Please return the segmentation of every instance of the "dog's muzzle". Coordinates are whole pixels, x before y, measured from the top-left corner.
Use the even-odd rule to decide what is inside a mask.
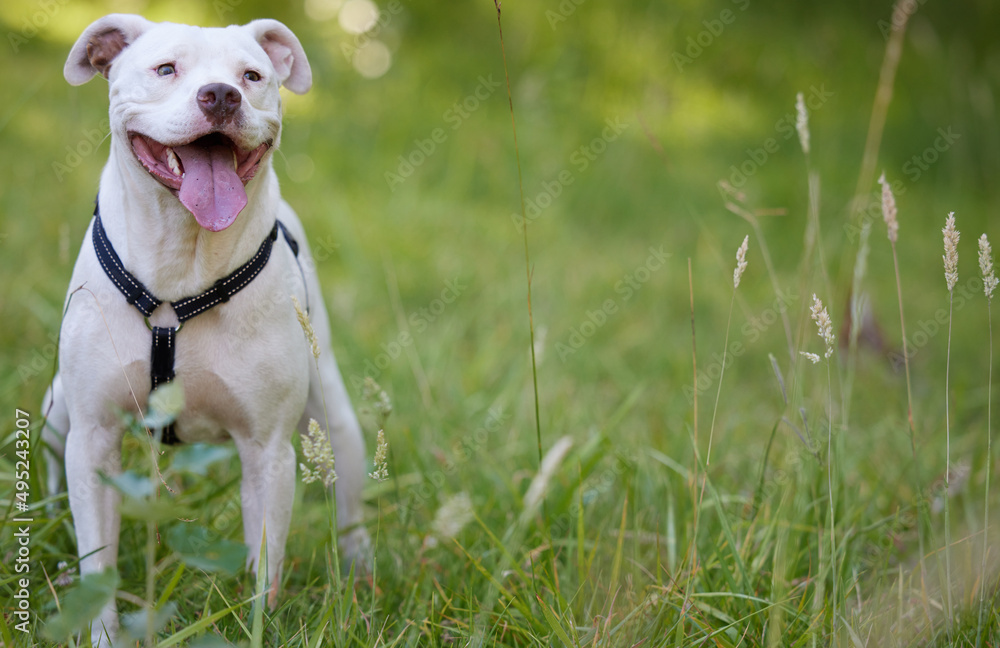
[[[140,133],[130,132],[129,136],[134,154],[147,171],[162,184],[175,193],[181,202],[194,216],[200,225],[211,232],[220,231],[230,226],[247,203],[245,186],[255,175],[262,159],[272,144],[269,140],[250,150],[241,149],[232,139],[221,133],[212,133],[180,145],[168,146]],[[213,95],[214,106],[224,106],[233,100],[222,96]],[[202,110],[216,110],[221,114],[225,107],[206,108]]]

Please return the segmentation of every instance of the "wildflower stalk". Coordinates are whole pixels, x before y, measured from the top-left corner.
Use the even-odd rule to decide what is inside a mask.
[[[828,491],[830,514],[830,552],[832,591],[831,597],[833,609],[831,628],[833,636],[836,637],[836,632],[838,616],[838,580],[839,572],[837,566],[836,524],[835,512],[836,508],[836,502],[834,482],[834,465],[835,457],[833,439],[834,435],[833,426],[833,420],[834,412],[833,408],[832,377],[831,364],[828,358],[826,364],[828,383],[828,418],[829,422],[828,435],[828,459],[827,464],[828,480]]]
[[[776,295],[780,296],[782,293],[775,268],[773,264],[759,220],[754,212],[742,204],[737,192],[725,183],[719,183],[720,189],[732,196],[735,200],[726,200],[725,209],[747,221],[753,229],[762,259]],[[796,358],[794,350],[795,346],[790,322],[787,309],[781,309],[780,315],[785,332],[788,354],[793,365]]]
[[[496,11],[499,41],[502,57],[512,130],[516,165],[517,169],[523,243],[527,290],[527,301],[529,332],[529,347],[531,359],[532,379],[538,463],[540,471],[543,463],[543,457],[537,366],[537,359],[532,302],[532,271],[528,239],[528,220],[526,214],[523,180],[509,72],[507,65],[502,26],[501,0],[494,0]],[[541,506],[541,531],[546,544],[551,547],[551,531],[548,520],[546,503],[543,499]],[[556,573],[555,557],[554,551],[547,551],[552,573]],[[481,635],[477,634],[476,641],[481,641]]]
[[[987,429],[987,445],[984,505],[983,548],[980,573],[985,575],[988,549],[990,545],[989,538],[989,501],[992,460],[991,439],[991,407],[993,354],[991,305],[993,291],[997,285],[998,280],[994,273],[991,247],[985,233],[979,238],[979,262],[984,284],[984,293],[987,299],[987,308],[989,335],[988,374]],[[977,647],[982,636],[983,618],[987,588],[984,582],[980,590],[980,601],[977,631]]]
[[[819,206],[820,181],[819,174],[813,170],[811,162],[811,139],[809,125],[809,116],[803,93],[799,92],[796,96],[796,128],[800,144],[804,155],[807,174],[808,200],[807,220],[801,266],[800,289],[803,294],[807,283],[812,275],[813,257],[815,251],[819,270],[823,280],[824,289],[828,291],[830,282],[827,274],[825,256],[820,235]],[[804,329],[800,326],[795,346],[799,346]]]
[[[738,249],[733,277],[734,288],[727,321],[722,364],[710,429],[707,453],[699,491],[697,470],[701,462],[701,457],[697,437],[697,424],[692,442],[696,459],[696,468],[693,474],[694,486],[692,497],[697,493],[693,508],[694,514],[691,548],[692,575],[696,572],[698,559],[697,550],[697,541],[701,516],[699,515],[707,483],[714,429],[725,368],[727,364],[726,358],[730,328],[735,299],[735,294],[747,265],[746,257],[750,237],[747,235]],[[693,287],[689,286],[691,294],[692,342],[696,386],[697,378],[696,351],[694,347],[694,314]],[[682,608],[687,609],[690,591],[686,587]],[[677,626],[677,638],[682,636],[684,623]],[[695,421],[697,421],[697,403],[695,399]],[[691,280],[689,259],[689,285]]]
[[[388,446],[383,429],[379,429],[377,436],[377,446],[373,462],[374,471],[368,476],[379,483],[388,479]],[[378,509],[375,544],[377,548],[381,530],[381,496],[377,497]],[[372,563],[372,577],[373,589],[377,583],[377,554],[373,552]],[[374,597],[371,603],[370,613],[374,619],[375,609],[375,602]],[[388,398],[384,391],[380,390],[383,404],[388,403]],[[388,414],[386,413],[382,419],[383,424]]]
[[[333,478],[324,478],[324,498],[332,516],[331,537],[332,550],[334,559],[334,574],[336,590],[339,594],[342,590],[342,583],[340,571],[339,548],[339,528],[336,492],[336,476],[331,462],[328,469]],[[320,349],[317,337],[308,315],[295,295],[290,296],[299,323],[310,346],[310,351],[313,356],[320,382],[320,390],[327,433],[326,443],[329,448],[329,441],[328,432],[330,428],[328,411],[325,396],[325,391],[322,387],[322,374],[319,370],[318,362],[320,354]],[[310,420],[309,434],[314,434],[313,423],[320,426],[314,420]]]
[[[888,36],[879,75],[878,83],[872,106],[864,149],[849,216],[860,225],[854,275],[851,284],[851,318],[853,323],[849,344],[850,354],[847,360],[847,383],[844,390],[845,415],[843,421],[844,426],[848,425],[856,364],[856,334],[860,320],[853,316],[860,311],[854,304],[861,299],[862,292],[861,287],[864,265],[870,246],[871,222],[866,213],[871,193],[871,180],[874,175],[884,128],[893,94],[894,79],[901,59],[907,24],[912,12],[908,4],[909,0],[898,0],[894,3],[891,19],[892,28]],[[848,267],[847,256],[850,247],[845,246],[842,267]]]
[[[953,314],[953,291],[958,279],[957,265],[958,261],[957,245],[961,234],[955,228],[954,212],[947,216],[945,228],[942,230],[945,253],[943,257],[946,282],[949,294],[949,322],[947,346],[945,385],[946,459],[944,509],[945,556],[946,624],[950,633],[951,629],[953,608],[952,599],[950,515],[950,435],[949,394],[950,360]]]
[[[897,288],[897,292],[900,314],[901,330],[908,402],[908,418],[911,434],[911,446],[915,447],[915,442],[913,438],[915,431],[913,412],[912,390],[909,367],[909,356],[905,326],[905,318],[903,312],[903,303],[901,287],[901,282],[896,245],[899,229],[895,199],[889,182],[883,172],[878,181],[882,188],[882,208],[884,221],[887,227],[887,234],[892,249]]]
[[[830,359],[833,355],[835,338],[830,317],[827,310],[817,296],[813,294],[810,312],[811,318],[817,325],[819,337],[824,341],[825,347],[824,357],[827,370],[828,384],[828,454],[827,465],[830,530],[830,556],[832,583],[832,590],[831,597],[833,608],[832,613],[834,635],[837,626],[838,588],[838,572],[836,562],[837,553],[836,542],[835,508],[836,504],[834,482],[834,463],[835,457],[833,439],[834,435],[833,426],[833,416],[832,373]]]
[[[726,363],[726,356],[728,352],[728,342],[731,322],[735,299],[735,295],[743,273],[747,266],[746,255],[748,248],[749,237],[747,234],[737,252],[737,264],[734,270],[734,285],[727,323],[723,354],[723,360],[717,387],[717,391],[710,429],[708,445],[706,456],[706,470],[710,464],[712,445],[716,418]]]
[[[928,517],[920,485],[920,468],[916,451],[912,393],[909,364],[909,352],[906,331],[900,273],[896,248],[899,227],[897,217],[897,208],[890,184],[883,172],[878,181],[882,188],[882,206],[883,217],[887,227],[887,236],[891,245],[896,282],[902,342],[902,351],[907,389],[909,435],[914,471],[914,490],[917,500],[916,504],[918,511],[918,536],[921,578],[922,585],[926,582],[925,549],[923,526]],[[922,601],[925,612],[929,619],[929,605],[925,594]]]
[[[540,467],[543,457],[541,435],[540,413],[534,331],[531,288],[532,276],[527,232],[528,226],[528,220],[526,216],[522,174],[520,162],[516,126],[509,75],[507,69],[506,57],[502,31],[501,10],[501,4],[499,0],[495,0],[497,15],[499,36],[510,110],[519,187],[521,211],[521,227],[523,239],[527,285],[527,302],[528,310],[530,350],[531,354],[538,461]]]

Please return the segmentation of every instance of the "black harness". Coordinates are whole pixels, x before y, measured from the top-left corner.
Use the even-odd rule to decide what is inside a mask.
[[[200,294],[170,302],[180,323],[177,327],[160,327],[150,325],[148,319],[163,301],[155,296],[136,278],[126,270],[108,238],[101,222],[99,209],[95,207],[92,235],[93,244],[99,261],[107,276],[125,297],[127,302],[132,305],[146,318],[146,322],[152,332],[151,361],[151,390],[174,379],[175,337],[184,322],[228,300],[251,282],[263,269],[267,263],[279,230],[294,254],[301,273],[302,269],[298,256],[300,247],[281,221],[277,221],[252,258],[229,275],[215,282],[212,287]],[[172,424],[162,432],[162,442],[171,446],[180,442]]]

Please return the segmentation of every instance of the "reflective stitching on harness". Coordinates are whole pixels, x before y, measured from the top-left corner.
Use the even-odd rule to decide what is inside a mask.
[[[92,236],[99,261],[106,274],[126,297],[127,301],[148,317],[163,302],[155,297],[137,280],[125,270],[117,254],[111,246],[99,217],[95,217]],[[149,304],[139,305],[138,296],[144,297]],[[130,288],[123,285],[121,279],[130,283]],[[109,268],[108,262],[114,264],[114,269]],[[104,254],[100,253],[103,248]]]
[[[220,303],[224,303],[230,297],[238,292],[252,281],[263,268],[269,258],[273,241],[270,235],[262,244],[255,255],[250,260],[227,277],[216,283],[227,287],[228,296],[225,300],[217,296],[212,300],[201,305],[191,312],[187,312],[186,308],[216,290],[215,286],[204,293],[196,296],[172,302],[174,308],[180,320],[184,321]],[[228,288],[227,284],[239,279],[241,275],[250,272],[244,281],[234,288]],[[265,258],[260,260],[261,255]]]

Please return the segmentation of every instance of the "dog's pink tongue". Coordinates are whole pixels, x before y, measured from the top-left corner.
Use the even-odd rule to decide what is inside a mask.
[[[231,148],[223,144],[214,144],[209,146],[187,145],[173,148],[183,164],[184,174],[179,194],[180,201],[193,214],[200,225],[211,232],[221,231],[233,223],[240,212],[247,204],[247,197],[244,186],[234,168],[234,157]]]

